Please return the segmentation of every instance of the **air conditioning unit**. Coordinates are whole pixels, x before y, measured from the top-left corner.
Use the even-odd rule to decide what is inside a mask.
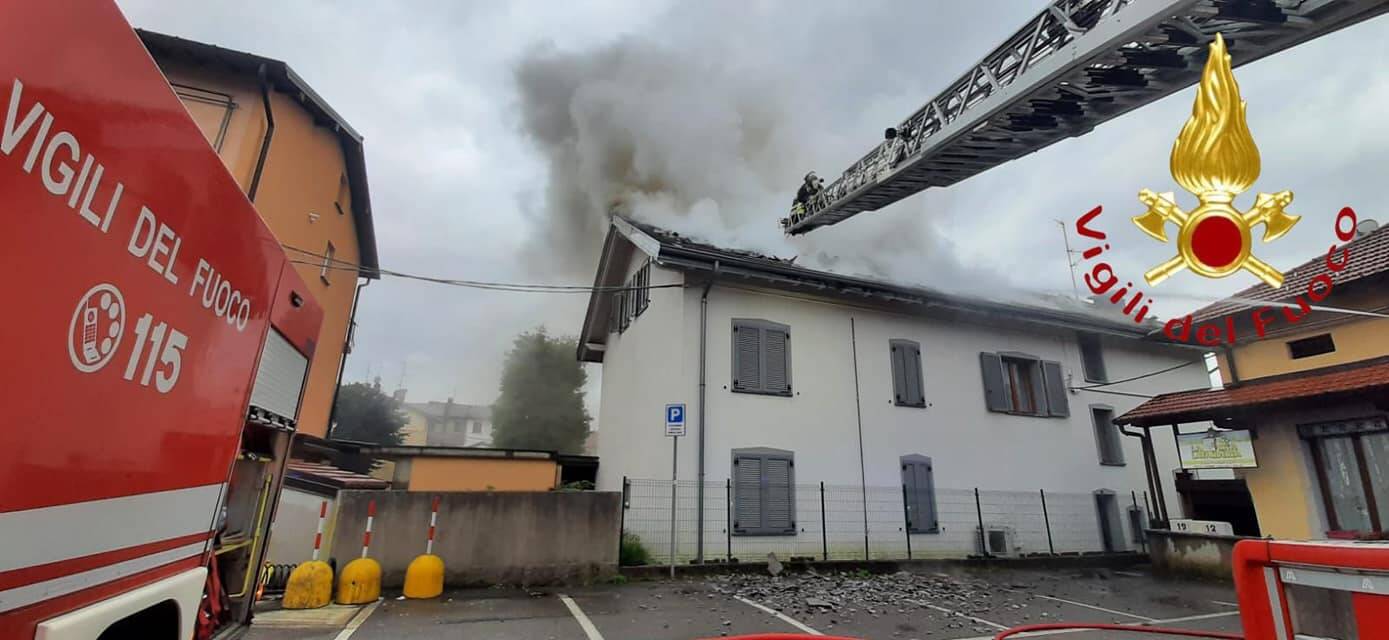
[[[981,543],[987,547],[980,552],[991,556],[1000,557],[1012,557],[1018,555],[1019,548],[1016,544],[1016,538],[1014,530],[1010,527],[990,524],[986,524],[983,529],[983,535],[979,538]]]

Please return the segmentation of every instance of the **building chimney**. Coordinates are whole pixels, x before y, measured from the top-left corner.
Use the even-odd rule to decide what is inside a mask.
[[[1363,219],[1355,226],[1355,240],[1369,235],[1374,232],[1379,228],[1378,222],[1372,219]]]

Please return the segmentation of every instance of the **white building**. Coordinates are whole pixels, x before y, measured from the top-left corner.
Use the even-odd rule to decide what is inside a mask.
[[[978,533],[972,490],[1016,492],[1021,505],[1041,490],[1078,499],[1065,514],[1089,514],[1080,536],[1108,549],[1133,548],[1134,524],[1146,513],[1144,490],[1151,487],[1139,437],[1123,437],[1110,420],[1156,393],[1208,384],[1201,352],[1162,341],[1161,333],[1126,319],[996,302],[809,270],[784,260],[703,245],[667,232],[615,218],[598,265],[595,287],[632,287],[627,293],[596,293],[589,301],[577,357],[602,364],[599,489],[621,490],[625,478],[671,478],[671,440],[663,434],[666,403],[686,403],[688,434],[679,444],[679,479],[706,481],[705,519],[722,518],[723,485],[730,477],[732,535],[808,537],[810,513],[820,510],[805,486],[821,482],[834,487],[884,487],[898,492],[897,520],[876,522],[866,506],[875,499],[863,491],[864,529],[900,530],[910,511],[911,545],[941,553],[968,553]],[[1157,477],[1170,517],[1181,517],[1170,470],[1178,465],[1173,442],[1156,440]],[[733,545],[717,524],[704,523],[704,552],[718,556]],[[1046,551],[1051,541],[1024,525],[1016,545],[1022,551]],[[1010,518],[1007,507],[985,506],[979,519]],[[795,548],[819,556],[822,541],[810,540]],[[1088,388],[1186,364],[1165,373]]]

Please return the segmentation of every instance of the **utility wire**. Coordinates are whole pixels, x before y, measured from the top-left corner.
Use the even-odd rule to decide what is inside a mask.
[[[1071,390],[1096,390],[1105,387],[1138,380],[1158,375],[1179,369],[1196,364],[1196,361],[1188,361],[1167,368],[1142,374],[1119,380],[1110,381],[1086,386],[1076,387],[1070,387]]]
[[[323,254],[285,244],[283,248],[315,259],[311,260],[296,259],[291,255],[290,263],[311,266],[318,266],[327,270],[344,271],[352,271],[364,274],[382,275],[461,287],[501,291],[543,293],[598,293],[671,288],[683,288],[687,285],[682,283],[658,285],[650,285],[642,287],[614,286],[565,285],[493,282],[428,276],[385,269],[367,267],[360,264],[336,259]]]

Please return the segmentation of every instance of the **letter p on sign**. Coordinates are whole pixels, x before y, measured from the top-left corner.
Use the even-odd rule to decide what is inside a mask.
[[[678,437],[686,435],[685,420],[685,406],[683,403],[666,405],[665,413],[666,436],[671,436]]]

